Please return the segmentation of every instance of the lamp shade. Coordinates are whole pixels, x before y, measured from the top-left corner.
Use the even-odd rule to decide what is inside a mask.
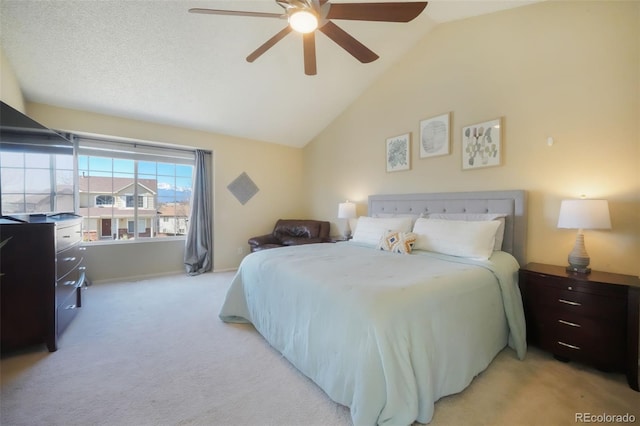
[[[611,224],[607,200],[596,200],[580,199],[578,200],[562,200],[557,227],[559,228],[580,229],[611,229]]]
[[[348,219],[355,218],[356,216],[356,207],[355,203],[350,202],[346,201],[348,202],[339,203],[338,212],[338,218],[344,219]]]

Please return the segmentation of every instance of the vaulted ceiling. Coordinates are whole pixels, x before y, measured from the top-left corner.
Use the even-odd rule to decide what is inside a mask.
[[[280,13],[284,10],[272,0],[112,0],[90,1],[68,0],[1,0],[0,5],[0,40],[5,54],[17,75],[26,100],[35,102],[299,147],[303,146],[316,136],[385,71],[395,63],[438,24],[533,3],[529,0],[432,0],[417,18],[408,23],[336,21],[339,26],[381,57],[375,61],[364,65],[320,32],[316,37],[317,76],[304,75],[302,35],[291,33],[251,64],[244,59],[259,46],[286,26],[286,20],[251,17],[190,14],[190,7]]]

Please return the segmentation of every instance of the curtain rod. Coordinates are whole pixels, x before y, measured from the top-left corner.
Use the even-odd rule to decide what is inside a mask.
[[[212,151],[204,149],[192,147],[187,148],[181,145],[176,145],[162,142],[158,142],[134,139],[122,137],[110,136],[105,136],[85,133],[71,132],[65,132],[64,133],[74,138],[82,139],[100,142],[101,141],[111,143],[118,143],[130,145],[134,145],[147,146],[153,148],[187,152],[192,153],[197,150],[200,150],[208,154],[212,154]]]

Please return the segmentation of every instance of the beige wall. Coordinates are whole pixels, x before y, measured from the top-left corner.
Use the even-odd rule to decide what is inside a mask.
[[[17,110],[23,112],[25,111],[24,98],[16,76],[12,66],[8,61],[1,46],[0,47],[0,98],[3,102]]]
[[[53,128],[189,146],[213,151],[214,225],[214,270],[235,269],[248,250],[247,238],[271,231],[277,218],[304,216],[302,178],[302,150],[278,145],[114,117],[32,103],[27,103],[27,111],[30,116],[44,125]],[[88,246],[87,252],[89,277],[98,281],[112,280],[124,277],[135,277],[179,271],[183,271],[183,242],[117,244]],[[259,192],[243,206],[226,188],[242,172],[246,172],[259,188]]]
[[[612,231],[586,231],[586,244],[594,269],[639,275],[640,263],[640,2],[547,2],[438,26],[320,135],[304,149],[307,184],[312,214],[337,222],[337,204],[346,198],[359,202],[358,214],[366,214],[367,194],[512,189],[529,190],[529,229],[528,260],[563,265],[575,239],[575,231],[555,228],[561,199],[585,196],[609,199],[613,227]],[[463,172],[461,168],[461,127],[503,116],[503,166]],[[452,115],[452,143],[450,156],[419,159],[419,121],[449,111]],[[385,138],[412,131],[411,171],[385,173]],[[547,146],[547,137],[554,137],[555,145]]]

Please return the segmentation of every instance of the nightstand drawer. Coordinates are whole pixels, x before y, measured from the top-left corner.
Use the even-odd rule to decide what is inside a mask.
[[[594,364],[601,367],[608,367],[612,368],[624,362],[625,356],[624,346],[626,337],[625,331],[598,326],[597,324],[581,324],[581,328],[559,323],[557,319],[555,323],[551,322],[540,324],[541,330],[538,334],[538,345],[554,354],[576,360]]]
[[[600,319],[542,307],[539,309],[527,310],[526,314],[527,322],[527,334],[532,341],[538,341],[542,340],[540,336],[547,334],[552,334],[554,339],[562,337],[566,339],[573,338],[583,338],[587,337],[595,341],[598,345],[617,344],[624,343],[626,336],[626,324],[624,318]]]
[[[527,286],[526,291],[527,298],[526,302],[533,310],[543,309],[548,311],[592,318],[600,319],[617,323],[624,323],[626,312],[626,300],[616,298],[600,296],[595,296],[591,294],[567,290],[562,290],[552,286],[534,284]]]
[[[529,273],[525,272],[527,282],[532,284],[549,286],[559,290],[571,291],[575,293],[590,294],[615,298],[626,299],[627,289],[623,286],[613,286],[602,283],[585,281],[577,278],[562,278],[549,275]]]
[[[547,311],[543,311],[544,317],[539,319],[535,324],[531,324],[531,330],[541,329],[546,333],[552,334],[555,338],[568,340],[567,344],[572,341],[581,342],[586,339],[590,339],[599,345],[603,345],[618,344],[625,341],[626,335],[626,328],[623,323],[621,328],[618,323],[600,321],[591,319],[584,317],[567,314],[559,314]],[[584,342],[579,346],[585,346]]]

